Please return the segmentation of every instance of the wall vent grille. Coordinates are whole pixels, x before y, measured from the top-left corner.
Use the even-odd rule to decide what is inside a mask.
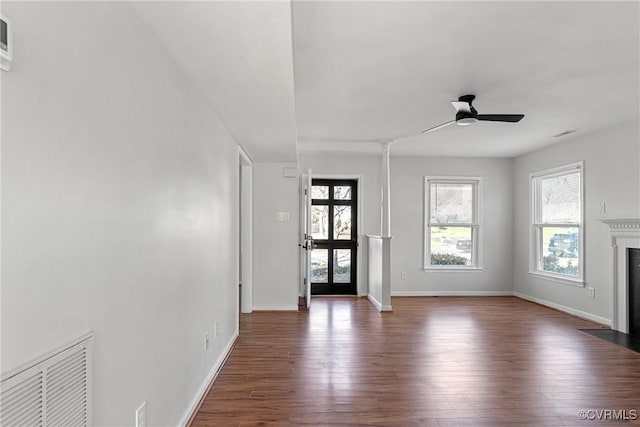
[[[26,365],[4,375],[0,383],[0,425],[4,427],[22,426],[91,426],[91,359],[93,336],[86,336],[62,348],[47,354]]]

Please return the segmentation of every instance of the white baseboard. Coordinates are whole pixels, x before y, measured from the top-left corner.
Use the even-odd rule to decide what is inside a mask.
[[[298,311],[298,305],[273,305],[255,306],[254,304],[253,311],[253,312],[260,311]]]
[[[191,419],[199,408],[200,403],[208,391],[215,380],[219,372],[230,353],[239,335],[237,329],[236,331],[227,344],[213,365],[207,376],[190,402],[188,407],[181,419],[178,425],[182,427],[186,427]]]
[[[371,303],[377,310],[381,312],[386,311],[393,311],[392,306],[388,305],[382,305],[382,303],[378,301],[375,297],[368,293],[367,297],[368,299]]]
[[[514,292],[510,291],[392,291],[390,296],[403,297],[409,297],[432,296],[512,296]]]
[[[607,326],[611,327],[611,320],[579,310],[559,304],[555,303],[542,299],[534,297],[514,291],[513,295],[519,298],[536,303],[542,305],[588,320]]]

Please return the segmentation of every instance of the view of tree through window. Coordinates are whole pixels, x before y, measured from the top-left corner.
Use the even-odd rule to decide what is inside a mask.
[[[351,239],[351,229],[352,217],[351,206],[335,205],[333,211],[333,238],[346,240]],[[329,208],[325,205],[313,205],[312,210],[311,227],[313,239],[320,240],[328,238],[329,228]],[[312,197],[320,199],[328,198],[328,187],[320,186],[312,186]],[[334,198],[340,195],[340,200],[350,200],[351,187],[337,187],[336,185]],[[338,189],[343,189],[339,194]]]

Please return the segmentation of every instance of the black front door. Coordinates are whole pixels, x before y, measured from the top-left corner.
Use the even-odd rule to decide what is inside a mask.
[[[640,337],[640,249],[630,248],[628,250],[628,262],[629,270],[628,274],[629,300],[629,334],[635,336]]]
[[[356,279],[357,227],[357,180],[342,180],[312,179],[311,235],[314,241],[314,248],[311,253],[311,294],[318,295],[357,294]]]

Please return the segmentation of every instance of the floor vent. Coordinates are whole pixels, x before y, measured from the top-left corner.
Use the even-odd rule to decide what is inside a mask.
[[[83,337],[24,366],[3,375],[0,385],[0,425],[4,427],[23,426],[63,426],[67,427],[91,425],[91,356],[93,340],[92,334]]]

